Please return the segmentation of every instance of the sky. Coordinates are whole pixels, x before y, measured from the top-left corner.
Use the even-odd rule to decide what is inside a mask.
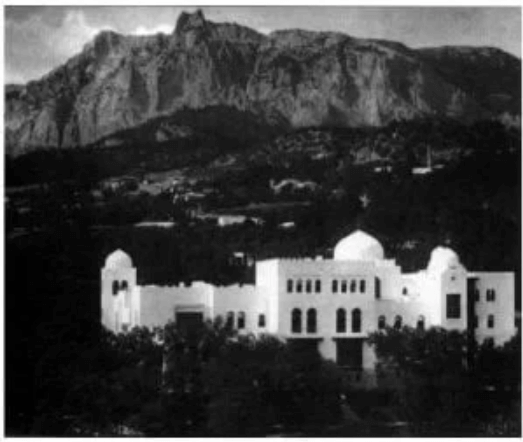
[[[411,7],[279,6],[210,6],[200,7],[208,20],[219,22],[235,22],[265,33],[280,29],[298,28],[320,31],[335,31],[362,38],[379,38],[398,41],[412,47],[451,45],[496,46],[521,58],[521,9],[517,7]],[[4,11],[4,83],[22,83],[39,78],[82,50],[83,46],[101,31],[110,29],[123,34],[153,34],[158,32],[171,33],[174,28],[179,14],[183,11],[194,11],[198,7],[164,6],[153,7],[139,6],[114,6],[110,7],[90,6],[5,6]]]

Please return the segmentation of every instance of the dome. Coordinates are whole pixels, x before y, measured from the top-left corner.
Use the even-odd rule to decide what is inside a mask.
[[[133,264],[130,256],[120,249],[118,249],[112,253],[106,258],[105,265],[106,268],[132,268]]]
[[[452,249],[445,247],[438,246],[432,251],[429,263],[427,268],[429,272],[440,272],[444,271],[449,268],[455,266],[460,265],[459,257]]]
[[[338,242],[334,249],[334,260],[341,260],[364,261],[383,260],[384,258],[384,252],[383,248],[378,240],[362,231],[359,230],[344,238]]]

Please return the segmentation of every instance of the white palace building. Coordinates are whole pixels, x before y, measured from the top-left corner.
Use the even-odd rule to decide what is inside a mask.
[[[383,247],[376,239],[361,231],[356,231],[336,244],[333,259],[272,259],[255,262],[255,285],[237,285],[221,287],[202,282],[173,286],[137,285],[137,271],[128,255],[119,249],[108,256],[101,271],[101,301],[103,326],[116,332],[124,332],[135,326],[162,326],[173,320],[182,324],[221,316],[242,332],[270,333],[285,339],[299,340],[304,345],[315,345],[324,357],[359,372],[358,378],[372,379],[376,360],[373,349],[365,343],[368,334],[387,325],[421,327],[439,326],[449,329],[472,330],[478,342],[491,338],[498,345],[515,335],[514,272],[471,272],[464,268],[455,252],[448,248],[438,247],[433,250],[427,268],[416,273],[403,273],[394,260],[385,258]]]

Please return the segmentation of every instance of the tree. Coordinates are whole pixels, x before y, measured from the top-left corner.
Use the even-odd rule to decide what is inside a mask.
[[[375,347],[380,363],[379,367],[382,373],[394,373],[395,398],[404,418],[413,423],[415,431],[422,431],[428,424],[435,434],[445,428],[449,431],[477,431],[482,419],[490,419],[502,409],[508,417],[514,408],[513,400],[502,393],[507,388],[514,392],[520,390],[520,376],[514,374],[519,369],[520,349],[517,343],[517,337],[503,347],[497,347],[487,344],[472,348],[467,345],[470,341],[467,332],[462,332],[433,327],[427,330],[415,329],[406,326],[400,329],[390,328],[370,334],[370,343]],[[487,393],[493,388],[496,394]],[[476,430],[466,430],[466,425]],[[501,370],[502,376],[494,374]]]

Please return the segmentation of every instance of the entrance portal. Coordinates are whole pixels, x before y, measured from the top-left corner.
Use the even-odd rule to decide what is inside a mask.
[[[188,337],[194,337],[199,332],[202,327],[203,323],[203,312],[176,312],[175,319],[178,330]]]
[[[352,369],[362,370],[363,361],[363,338],[348,338],[346,339],[336,339],[336,346],[337,350],[336,359],[338,365]]]

